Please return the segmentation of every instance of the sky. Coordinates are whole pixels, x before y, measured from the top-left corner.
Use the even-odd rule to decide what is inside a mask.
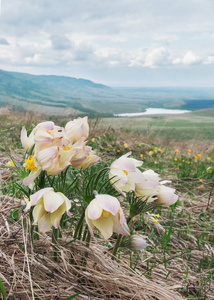
[[[214,86],[214,0],[181,0],[177,1],[167,0],[0,0],[1,5],[0,18],[0,69],[35,74],[51,74],[83,78],[111,86],[143,87],[150,86]]]

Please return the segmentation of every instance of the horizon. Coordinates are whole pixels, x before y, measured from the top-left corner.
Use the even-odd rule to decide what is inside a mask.
[[[122,86],[116,85],[107,85],[101,82],[96,82],[92,80],[89,78],[75,77],[64,75],[57,75],[52,73],[48,74],[35,74],[27,72],[9,71],[10,70],[1,69],[0,67],[0,71],[12,73],[17,73],[30,75],[35,76],[48,76],[65,77],[79,79],[86,80],[90,81],[96,84],[99,84],[104,85],[111,88],[120,89],[135,89],[152,88],[156,89],[155,88],[159,89],[159,88],[179,89],[185,88],[190,89],[197,89],[210,88],[214,88],[214,84],[213,86],[189,86],[191,85],[175,86],[171,85],[165,86],[157,86],[159,85],[153,86],[146,85],[144,86],[130,86],[126,85]]]

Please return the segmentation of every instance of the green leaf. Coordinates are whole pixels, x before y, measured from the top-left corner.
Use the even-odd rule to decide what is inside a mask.
[[[2,282],[0,278],[0,290],[3,297],[3,300],[6,300],[6,295],[4,287]]]
[[[73,295],[68,297],[65,299],[63,300],[69,300],[73,299],[78,295],[81,293],[77,293]]]

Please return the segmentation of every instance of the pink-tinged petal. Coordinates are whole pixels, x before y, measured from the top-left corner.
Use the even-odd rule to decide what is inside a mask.
[[[115,216],[118,212],[120,208],[120,203],[117,198],[114,197],[109,195],[102,194],[98,194],[97,196],[96,194],[97,203],[98,201],[99,207],[100,207],[106,211],[110,212],[111,214]]]
[[[113,232],[113,220],[111,215],[110,217],[102,219],[92,220],[93,225],[100,231],[105,240],[109,239],[112,236]]]
[[[48,132],[41,129],[39,129],[35,132],[35,136],[34,138],[36,143],[52,143],[53,138]]]
[[[143,174],[140,170],[136,169],[136,171],[134,172],[130,172],[128,173],[128,177],[135,183],[136,183],[144,182],[146,180]]]
[[[40,205],[36,205],[33,210],[33,218],[34,220],[33,225],[36,225],[43,215],[44,214],[46,213],[43,208],[41,204]]]
[[[126,221],[122,208],[120,208],[118,212],[118,216],[119,218],[118,217],[120,224],[122,224]]]
[[[45,130],[46,130],[50,131],[54,129],[54,122],[50,121],[45,121],[47,122],[42,122],[37,125],[36,128],[40,127],[41,128]]]
[[[160,187],[158,188],[157,203],[165,204],[165,206],[169,206],[173,204],[178,200],[178,196],[174,194],[175,190],[175,189],[169,187],[163,186],[165,185],[160,185]]]
[[[44,233],[50,230],[51,230],[52,225],[50,219],[50,215],[49,213],[45,213],[38,222],[38,228],[40,233]]]
[[[97,200],[96,198],[92,200],[88,206],[88,218],[92,220],[96,220],[96,219],[100,218],[101,215],[103,210],[99,205]]]
[[[127,236],[130,236],[130,231],[128,226],[125,220],[121,225],[119,215],[118,213],[117,215],[113,217],[113,231],[120,234]]]
[[[59,194],[54,192],[55,191],[47,191],[47,192],[43,194],[44,203],[44,207],[46,211],[52,213],[58,209],[64,202],[64,200]]]
[[[114,168],[117,169],[124,170],[128,172],[133,172],[137,169],[136,168],[131,159],[130,158],[126,158],[122,156],[123,157],[121,157],[115,161],[114,161],[110,167],[110,169]]]
[[[66,207],[66,211],[68,216],[71,216],[71,213],[69,211],[71,207],[71,200],[68,199],[63,193],[57,192],[64,200]]]
[[[30,201],[32,205],[36,205],[39,200],[43,197],[44,193],[55,190],[51,187],[46,187],[48,188],[44,188],[38,191],[30,196]]]
[[[26,127],[22,127],[21,134],[21,141],[22,145],[25,150],[28,150],[28,141],[27,132],[25,128]]]
[[[85,213],[85,219],[89,229],[91,236],[95,236],[93,234],[93,230],[94,226],[91,220],[90,218],[89,220],[88,213],[88,208],[87,206]]]
[[[22,184],[28,186],[34,183],[34,180],[38,177],[41,172],[41,169],[40,169],[35,172],[31,172],[29,176],[24,179]]]
[[[137,160],[133,158],[130,158],[134,164],[136,168],[137,167],[138,167],[142,165],[144,163],[141,161]]]
[[[173,182],[168,180],[164,180],[159,182],[161,183],[159,184],[163,184],[169,183]]]
[[[146,180],[150,180],[159,181],[160,179],[160,175],[152,170],[149,170],[145,171],[142,173],[144,176]]]
[[[57,153],[58,149],[57,147],[51,147],[44,149],[45,150],[38,151],[37,155],[36,155],[38,162],[41,166],[43,170],[44,170],[50,166],[53,160]]]
[[[50,214],[50,216],[51,224],[56,228],[60,227],[59,226],[62,215],[64,214],[66,210],[66,207],[65,202],[64,204],[60,206],[57,210]]]

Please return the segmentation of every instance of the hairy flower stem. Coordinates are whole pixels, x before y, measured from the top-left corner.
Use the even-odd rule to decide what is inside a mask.
[[[119,234],[115,245],[113,249],[113,252],[112,255],[113,253],[112,260],[115,260],[117,252],[121,242],[122,236],[123,235]]]
[[[45,187],[45,171],[42,171],[40,177],[39,188],[42,189]]]
[[[76,228],[74,234],[74,238],[77,238],[77,236],[80,240],[82,231],[83,226],[82,225],[84,220],[85,214],[85,210],[83,210],[82,214],[76,226]]]
[[[53,244],[57,244],[58,234],[58,229],[53,227],[52,230],[52,242]],[[54,252],[54,259],[57,263],[58,259],[58,250],[56,246],[53,246]]]

